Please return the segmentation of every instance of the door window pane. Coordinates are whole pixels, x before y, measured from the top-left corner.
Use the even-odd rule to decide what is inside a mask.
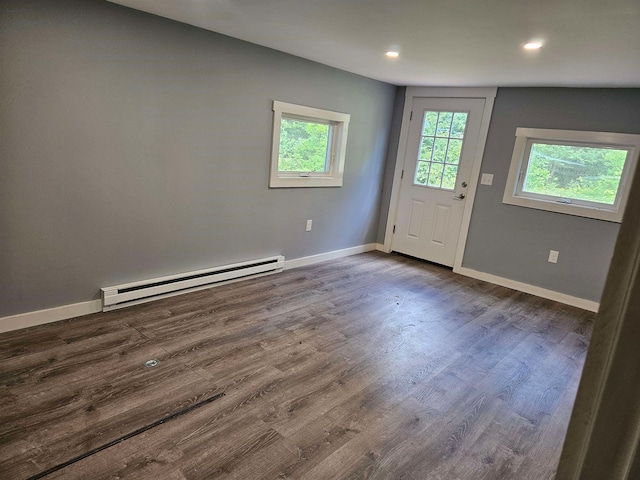
[[[429,186],[437,187],[441,187],[442,181],[443,172],[444,164],[438,163],[433,162],[431,165],[428,183]]]
[[[468,116],[468,113],[464,112],[457,112],[453,115],[453,119],[451,131],[451,137],[456,138],[463,138]]]
[[[428,111],[424,115],[423,130],[422,136],[430,136],[432,137],[435,136],[436,125],[438,120],[438,112]]]
[[[445,161],[447,149],[448,142],[448,138],[436,138],[435,140],[434,151],[432,159],[435,162],[439,162],[444,163]]]
[[[427,183],[429,172],[430,162],[419,161],[418,166],[416,172],[416,177],[415,182],[424,185]]]
[[[424,113],[420,149],[413,184],[448,190],[454,190],[460,160],[462,144],[467,123],[468,113],[464,112],[448,112],[426,111]]]
[[[431,160],[434,142],[434,137],[423,137],[421,143],[421,148],[419,158],[421,160],[429,161]]]
[[[454,139],[450,139],[449,141],[447,153],[446,158],[446,162],[450,164],[458,164],[460,159],[462,144],[462,140]]]
[[[458,169],[458,165],[446,165],[444,170],[442,186],[443,189],[448,189],[452,190],[455,189],[455,186]]]
[[[436,131],[437,136],[448,137],[450,136],[450,132],[453,113],[451,112],[440,112],[439,114],[437,128],[437,133]]]

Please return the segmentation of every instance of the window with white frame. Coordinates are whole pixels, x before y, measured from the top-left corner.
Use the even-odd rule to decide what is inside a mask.
[[[516,140],[503,201],[508,204],[615,222],[621,222],[633,172],[637,163],[640,150],[640,135],[612,133],[524,128],[517,128]]]
[[[270,179],[269,187],[329,187],[342,186],[348,128],[350,118],[349,114],[341,113],[282,102],[274,100],[273,105],[274,116]]]

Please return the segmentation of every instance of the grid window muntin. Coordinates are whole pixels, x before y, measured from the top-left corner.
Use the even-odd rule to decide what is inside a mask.
[[[453,191],[455,187],[464,136],[468,119],[468,112],[458,112],[429,110],[424,113],[422,124],[420,144],[414,178],[414,185]]]

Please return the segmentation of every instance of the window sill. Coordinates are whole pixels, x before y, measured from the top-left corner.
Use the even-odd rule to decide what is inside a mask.
[[[558,213],[618,223],[622,222],[622,212],[613,211],[601,209],[574,204],[567,204],[551,201],[514,196],[504,194],[503,203],[505,204]]]

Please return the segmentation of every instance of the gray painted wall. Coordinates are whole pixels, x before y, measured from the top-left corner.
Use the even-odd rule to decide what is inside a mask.
[[[14,0],[1,2],[0,18],[0,317],[19,313],[95,299],[100,287],[277,254],[297,258],[377,241],[382,185],[395,93],[395,87],[261,47],[101,1],[55,1]],[[273,99],[351,113],[343,188],[269,189],[268,185]],[[313,231],[304,231],[305,219],[313,219]]]
[[[398,87],[396,93],[395,105],[394,107],[389,142],[389,147],[384,175],[384,180],[382,188],[382,194],[380,216],[377,237],[377,243],[384,244],[386,226],[392,193],[393,178],[396,163],[399,144],[406,90],[406,87]]]
[[[492,186],[479,185],[472,217],[463,266],[578,297],[596,301],[600,299],[619,229],[618,224],[502,204],[502,199],[514,145],[516,127],[524,127],[633,133],[640,133],[640,89],[574,89],[552,88],[499,88],[495,103],[482,165],[482,172],[495,174]],[[556,265],[546,262],[551,249],[560,251],[559,261]]]

